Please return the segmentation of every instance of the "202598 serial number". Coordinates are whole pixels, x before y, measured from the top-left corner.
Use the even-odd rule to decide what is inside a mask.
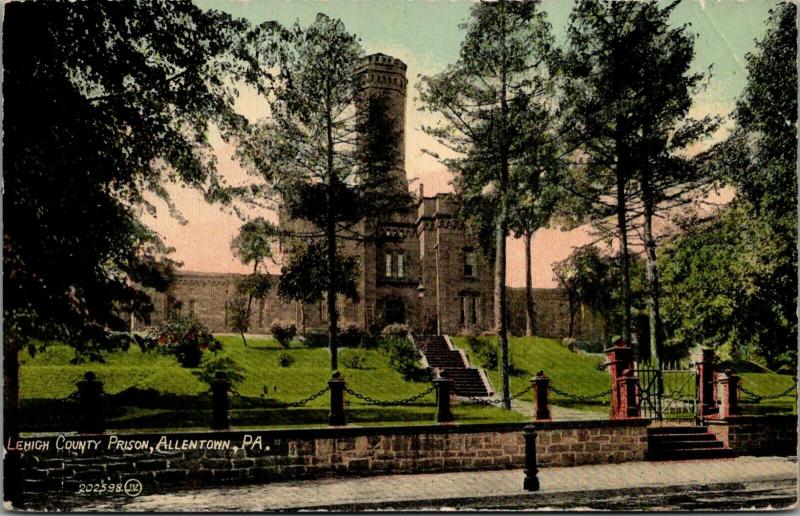
[[[93,483],[82,483],[78,484],[77,494],[92,494],[96,495],[113,494],[125,494],[129,496],[138,496],[142,490],[142,483],[137,479],[129,479],[124,483],[107,483],[103,482]]]

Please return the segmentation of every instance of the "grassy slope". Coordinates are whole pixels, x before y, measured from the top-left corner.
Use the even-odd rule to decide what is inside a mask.
[[[539,370],[543,370],[552,381],[551,385],[560,390],[579,395],[592,395],[609,389],[610,381],[607,373],[596,368],[599,359],[592,356],[571,352],[555,340],[536,337],[510,338],[511,355],[515,368],[520,369],[520,375],[511,378],[511,389],[512,395],[526,387],[530,378]],[[764,373],[742,373],[742,386],[758,394],[778,394],[793,384],[792,376]],[[796,412],[796,396],[793,392],[776,400],[763,401],[758,404],[742,403],[743,413]],[[551,403],[558,405],[602,412],[608,412],[609,397],[605,396],[597,403],[577,403],[551,392]],[[453,337],[454,344],[464,349],[473,365],[480,366],[480,361],[474,356],[465,337]],[[486,370],[496,390],[501,389],[500,372]],[[525,398],[529,400],[531,396],[526,394]]]
[[[609,389],[611,380],[606,372],[597,368],[598,359],[587,355],[573,353],[553,339],[534,337],[511,337],[510,342],[510,353],[514,367],[520,372],[511,378],[511,395],[515,394],[529,385],[531,377],[541,370],[551,379],[551,386],[562,391],[582,396],[598,394]],[[596,403],[578,403],[551,392],[550,399],[553,404],[603,412],[608,412],[609,396],[604,396]],[[482,365],[471,349],[465,337],[453,337],[454,344],[465,350],[471,364],[478,366]],[[502,386],[500,371],[486,370],[488,375],[496,391],[500,392]],[[524,399],[529,402],[532,398],[532,394],[525,394]]]
[[[74,355],[69,347],[54,344],[44,352],[31,357],[25,352],[21,355],[21,395],[24,404],[30,407],[28,429],[44,429],[56,424],[46,418],[40,418],[42,410],[52,411],[62,399],[75,390],[75,385],[85,371],[92,370],[105,385],[105,391],[113,395],[130,387],[156,390],[163,394],[176,395],[174,401],[160,403],[156,406],[128,407],[123,411],[110,414],[109,425],[113,427],[159,428],[172,426],[202,427],[208,419],[207,400],[196,396],[209,388],[191,374],[191,370],[180,367],[174,357],[151,353],[143,353],[135,346],[125,353],[107,354],[105,363],[69,364]],[[244,368],[245,380],[237,388],[242,397],[234,400],[233,420],[239,426],[281,426],[297,424],[312,425],[326,423],[329,397],[325,394],[301,408],[288,409],[280,406],[308,396],[325,386],[330,375],[330,358],[328,350],[292,347],[288,352],[296,359],[291,367],[280,367],[278,360],[284,349],[271,339],[249,340],[246,349],[238,337],[220,337],[224,348],[218,356],[229,356]],[[366,357],[365,368],[359,370],[342,367],[342,373],[351,389],[362,394],[383,400],[393,400],[411,397],[427,389],[430,383],[408,382],[390,368],[385,357],[379,351],[342,349],[340,353],[340,365],[344,364],[349,353],[360,353]],[[374,407],[346,395],[349,421],[364,423],[431,422],[435,417],[435,396],[432,392],[411,406],[391,407]],[[519,421],[525,419],[521,415],[491,408],[465,406],[454,409],[457,419],[462,422]]]

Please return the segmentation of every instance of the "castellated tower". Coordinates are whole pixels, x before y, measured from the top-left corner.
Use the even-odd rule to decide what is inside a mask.
[[[377,96],[381,96],[386,108],[388,117],[393,121],[393,128],[397,137],[396,148],[398,155],[397,167],[396,171],[403,185],[407,188],[408,184],[406,177],[404,155],[405,157],[405,111],[407,82],[406,75],[407,65],[398,59],[381,53],[376,53],[363,58],[356,72],[361,81],[365,99]],[[359,109],[363,111],[365,107],[362,103]]]

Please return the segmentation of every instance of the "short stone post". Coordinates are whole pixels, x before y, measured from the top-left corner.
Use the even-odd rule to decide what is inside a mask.
[[[715,354],[713,349],[703,349],[699,360],[696,364],[698,379],[698,386],[699,412],[701,417],[710,417],[716,415],[719,410],[716,402],[715,391],[715,382],[716,378],[715,369]]]
[[[536,431],[534,425],[526,425],[523,430],[523,434],[525,446],[525,457],[524,474],[525,474],[523,486],[524,490],[529,491],[538,491],[540,487],[538,476],[538,468],[536,448]]]
[[[211,383],[212,399],[212,413],[211,430],[225,430],[230,429],[231,425],[230,416],[230,409],[229,392],[233,383],[228,379],[226,371],[217,371],[214,378]]]
[[[733,373],[730,368],[718,377],[717,383],[720,402],[719,413],[719,418],[726,419],[737,416],[739,412],[738,407],[738,389],[739,377]]]
[[[76,383],[78,390],[78,394],[80,413],[79,433],[90,434],[97,434],[105,432],[105,415],[103,383],[98,380],[94,372],[89,371],[84,374],[84,379]]]
[[[531,381],[534,393],[534,409],[535,419],[541,421],[546,421],[551,419],[551,413],[549,403],[549,387],[550,379],[545,375],[543,371],[539,371]]]
[[[453,385],[453,381],[450,379],[442,377],[438,377],[433,381],[436,387],[437,397],[437,412],[436,421],[439,423],[451,423],[454,419],[450,402],[450,395]]]
[[[345,381],[339,371],[334,371],[328,383],[330,390],[330,403],[329,426],[343,426],[346,424],[344,406],[344,397]]]
[[[623,419],[627,417],[628,408],[623,402],[623,392],[619,389],[624,382],[618,381],[623,378],[625,371],[633,371],[633,354],[632,349],[625,340],[620,338],[614,342],[613,346],[605,350],[607,359],[606,366],[610,375],[611,387],[611,419]]]
[[[629,369],[623,372],[623,376],[617,380],[619,396],[618,415],[617,419],[639,418],[640,414],[638,399],[638,380],[633,374],[633,370]]]

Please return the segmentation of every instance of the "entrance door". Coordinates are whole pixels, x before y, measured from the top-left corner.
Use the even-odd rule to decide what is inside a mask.
[[[396,323],[400,324],[404,324],[406,320],[405,306],[403,301],[398,299],[394,299],[392,300],[387,300],[385,306],[385,319],[388,324],[392,324]]]

